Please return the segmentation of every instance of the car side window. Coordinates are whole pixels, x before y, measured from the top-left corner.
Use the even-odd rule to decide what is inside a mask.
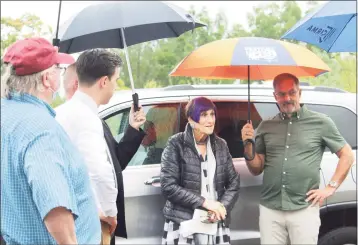
[[[143,109],[146,115],[146,123],[141,127],[146,134],[138,150],[129,163],[128,166],[137,166],[155,164],[160,164],[161,160],[161,156],[169,137],[179,132],[178,121],[180,104],[176,103],[172,103],[168,104],[148,105],[143,106]],[[129,125],[129,107],[128,109],[122,110],[106,119],[105,120],[117,142],[121,140],[125,132]]]
[[[128,109],[130,108],[123,110],[116,114],[106,119],[105,120],[110,129],[112,134],[118,143],[120,140],[123,136],[125,129],[127,129],[128,125],[129,125],[128,121],[130,109]]]
[[[328,105],[310,104],[306,104],[309,109],[313,111],[319,112],[327,115],[333,120],[341,134],[352,148],[355,149],[357,148],[357,127],[356,129],[357,121],[357,116],[353,112],[346,108],[339,106]],[[327,147],[325,151],[330,151]]]
[[[244,150],[243,143],[241,135],[241,130],[247,122],[248,118],[248,106],[247,102],[215,102],[217,109],[218,113],[216,122],[215,131],[219,137],[223,138],[227,142],[230,153],[233,158],[242,158]],[[261,122],[263,120],[267,119],[276,115],[279,111],[275,103],[251,103],[250,106],[251,120],[253,124],[255,130]]]

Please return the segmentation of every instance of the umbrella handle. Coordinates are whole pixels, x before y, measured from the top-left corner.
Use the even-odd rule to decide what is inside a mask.
[[[248,139],[243,142],[244,146],[244,149],[246,145],[250,143],[251,145],[252,143],[252,151],[251,156],[253,157],[249,157],[248,154],[247,155],[244,151],[244,156],[245,160],[250,161],[252,161],[255,157],[255,143],[253,139]]]
[[[132,94],[133,103],[134,107],[134,110],[135,112],[139,110],[139,97],[137,93],[133,93],[135,94]]]

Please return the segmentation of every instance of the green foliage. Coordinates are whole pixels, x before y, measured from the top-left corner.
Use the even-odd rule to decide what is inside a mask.
[[[5,49],[17,40],[21,39],[35,36],[48,38],[51,36],[52,30],[50,26],[45,25],[41,19],[37,16],[29,13],[25,13],[19,18],[1,17],[1,57]]]
[[[60,105],[64,103],[65,101],[65,99],[60,97],[61,96],[57,96],[51,104],[50,104],[52,108],[55,108]]]
[[[123,80],[121,79],[119,79],[115,82],[117,82],[117,90],[129,90],[130,88],[126,86]]]
[[[144,88],[158,88],[159,87],[156,81],[152,80],[150,81],[148,81],[144,86]]]
[[[247,18],[248,18],[249,27],[253,36],[271,38],[278,39],[297,22],[302,18],[301,14],[301,10],[298,4],[294,1],[286,1],[279,3],[266,3],[253,8],[253,12],[248,14]]]
[[[189,31],[177,38],[170,38],[133,45],[128,50],[133,77],[136,88],[152,88],[183,84],[224,84],[233,83],[234,79],[222,80],[207,80],[184,77],[172,77],[168,76],[181,60],[198,47],[213,41],[228,38],[254,36],[278,39],[305,15],[296,1],[286,1],[282,2],[268,2],[255,6],[247,16],[248,30],[240,23],[234,23],[230,29],[224,12],[218,12],[215,17],[210,17],[207,8],[195,9],[192,5],[188,11],[195,16],[198,21],[207,24],[207,27],[197,28],[193,32]],[[356,72],[356,54],[329,54],[315,46],[300,43],[321,57],[333,71],[315,78],[302,79],[302,81],[308,82],[312,85],[317,85],[341,88],[351,92],[356,92],[357,77]],[[15,19],[5,17],[1,18],[1,53],[13,42],[28,35],[36,35],[45,36],[53,32],[37,17],[30,14],[25,14],[21,18]],[[126,60],[121,73],[121,79],[117,81],[119,90],[131,89]],[[317,1],[308,1],[308,11],[311,11],[321,4]],[[124,51],[116,49],[123,59],[125,58]],[[248,83],[244,79],[240,83]]]
[[[44,24],[42,20],[38,16],[29,13],[25,13],[19,18],[1,17],[1,60],[0,64],[2,68],[3,63],[3,57],[5,49],[18,40],[30,37],[34,37],[34,36],[47,38],[49,39],[52,33],[52,28],[49,26]],[[3,69],[1,70],[1,74],[3,73]]]

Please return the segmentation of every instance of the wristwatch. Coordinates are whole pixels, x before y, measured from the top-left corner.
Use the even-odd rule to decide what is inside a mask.
[[[328,185],[329,186],[335,188],[339,187],[338,186],[338,185],[337,181],[333,181],[333,180],[329,182]]]

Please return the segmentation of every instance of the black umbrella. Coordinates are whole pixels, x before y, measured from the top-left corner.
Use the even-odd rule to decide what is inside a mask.
[[[108,2],[87,7],[64,23],[56,33],[56,37],[53,43],[58,45],[61,51],[65,53],[73,53],[94,48],[117,48],[124,49],[127,63],[133,96],[134,105],[137,110],[138,96],[134,90],[134,84],[127,49],[128,46],[134,45],[140,43],[164,38],[177,37],[186,32],[206,25],[195,22],[193,17],[182,9],[172,4],[158,1],[120,1],[118,2]]]

